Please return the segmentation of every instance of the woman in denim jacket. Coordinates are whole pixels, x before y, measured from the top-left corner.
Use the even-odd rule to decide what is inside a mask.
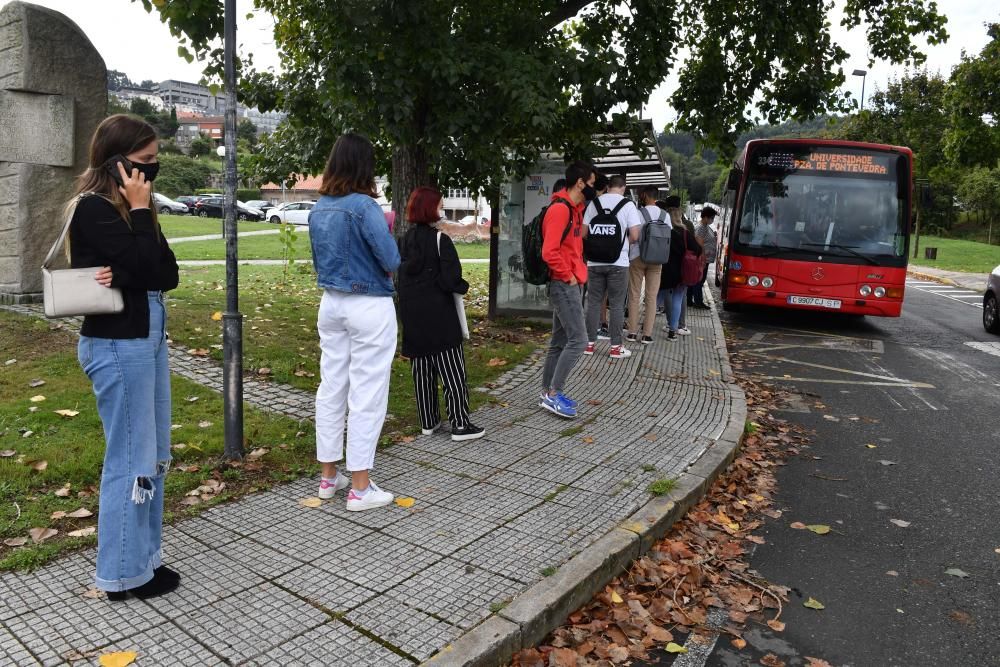
[[[397,335],[392,276],[400,264],[399,252],[380,206],[375,202],[374,149],[365,137],[346,133],[335,143],[323,175],[320,198],[309,214],[310,241],[319,287],[324,288],[318,318],[321,353],[321,382],[316,395],[316,429],[317,457],[323,468],[318,497],[328,499],[350,484],[352,488],[347,497],[347,510],[358,511],[388,505],[394,496],[378,488],[369,477],[387,408],[391,364],[395,354]],[[336,463],[344,458],[345,416],[347,433],[346,465],[350,479],[338,471]]]

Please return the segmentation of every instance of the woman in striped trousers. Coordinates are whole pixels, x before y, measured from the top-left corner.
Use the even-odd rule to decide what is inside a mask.
[[[432,188],[422,187],[415,189],[409,198],[406,217],[410,227],[400,245],[402,261],[398,276],[399,311],[402,328],[402,354],[411,360],[417,407],[422,430],[425,435],[432,435],[442,425],[438,397],[438,383],[440,378],[451,425],[451,439],[457,441],[477,439],[484,435],[486,431],[470,422],[469,398],[462,341],[464,337],[454,295],[467,293],[469,285],[462,277],[461,263],[451,239],[436,229],[433,224],[444,217],[442,193]]]

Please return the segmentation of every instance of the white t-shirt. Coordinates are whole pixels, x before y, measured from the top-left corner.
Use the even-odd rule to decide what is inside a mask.
[[[629,229],[641,226],[642,220],[635,204],[630,201],[622,207],[617,216],[622,227],[624,236],[618,239],[623,244],[618,260],[612,263],[588,262],[588,266],[614,266],[629,267],[629,258],[630,244],[624,241]],[[598,197],[601,207],[612,210],[625,198],[622,194],[607,193]],[[583,224],[589,226],[590,221],[598,214],[593,202],[589,202],[585,210]]]

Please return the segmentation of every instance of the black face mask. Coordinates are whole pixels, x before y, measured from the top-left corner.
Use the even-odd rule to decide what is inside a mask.
[[[587,201],[591,201],[597,197],[597,192],[595,188],[589,185],[586,185],[583,191],[584,196]]]
[[[157,176],[160,167],[159,162],[147,164],[135,162],[132,162],[132,166],[140,172],[145,177],[145,181],[152,182]]]

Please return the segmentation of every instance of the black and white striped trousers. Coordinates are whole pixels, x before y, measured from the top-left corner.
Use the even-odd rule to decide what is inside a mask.
[[[422,429],[430,429],[436,426],[441,420],[437,393],[438,377],[442,380],[443,390],[452,429],[460,429],[468,426],[470,409],[463,348],[460,344],[456,347],[434,354],[411,358],[411,365],[419,417]]]

